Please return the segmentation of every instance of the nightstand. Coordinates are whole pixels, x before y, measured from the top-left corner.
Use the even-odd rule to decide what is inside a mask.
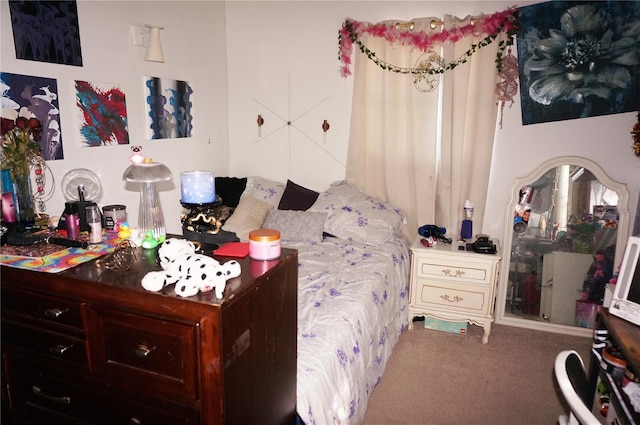
[[[418,236],[410,247],[412,251],[409,308],[409,330],[413,329],[413,318],[417,316],[432,317],[447,321],[464,321],[484,327],[483,343],[487,344],[494,317],[495,288],[497,284],[501,258],[499,242],[493,239],[497,247],[497,254],[477,253],[459,249],[460,246],[465,247],[465,243],[456,243],[448,244],[440,242],[433,247],[424,247],[420,241],[422,237]]]

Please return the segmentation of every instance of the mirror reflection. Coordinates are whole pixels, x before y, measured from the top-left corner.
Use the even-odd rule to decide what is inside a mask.
[[[593,328],[598,307],[604,302],[607,285],[614,276],[614,270],[620,225],[620,190],[626,191],[625,187],[610,180],[596,165],[587,166],[575,163],[560,163],[550,168],[539,177],[529,180],[519,180],[519,186],[514,187],[513,218],[512,226],[505,249],[510,251],[507,274],[503,272],[501,294],[504,305],[498,317],[515,318],[562,326]]]

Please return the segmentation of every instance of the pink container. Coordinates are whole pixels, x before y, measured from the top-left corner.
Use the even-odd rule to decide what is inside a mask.
[[[280,232],[272,229],[260,229],[249,232],[249,254],[252,259],[257,260],[273,260],[279,258],[281,255],[281,251]]]

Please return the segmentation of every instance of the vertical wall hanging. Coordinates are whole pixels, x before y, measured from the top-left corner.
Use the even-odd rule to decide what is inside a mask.
[[[188,82],[177,80],[163,79],[155,77],[145,77],[145,87],[147,111],[147,134],[149,139],[183,138],[192,137],[193,133],[192,100],[193,90]]]
[[[640,61],[640,46],[637,41],[640,36],[640,1],[597,1],[587,2],[565,1],[552,1],[520,8],[521,26],[517,40],[523,125],[635,111],[640,97],[640,80],[638,76]]]
[[[82,66],[82,57],[76,0],[36,1],[22,1],[10,0],[9,5],[17,59],[56,63],[65,65]]]
[[[125,99],[125,95],[118,85],[81,81],[76,81],[76,104],[78,108],[79,124],[79,131],[83,145],[88,147],[129,144],[128,123]]]
[[[7,73],[2,72],[0,76],[2,92],[2,118],[13,119],[19,116],[34,117],[40,121],[43,130],[39,141],[41,156],[46,160],[64,159],[63,151],[62,136],[60,124],[60,112],[58,104],[57,83],[56,79],[23,75]]]

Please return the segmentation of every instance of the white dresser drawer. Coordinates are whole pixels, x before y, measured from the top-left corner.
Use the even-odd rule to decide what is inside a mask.
[[[484,284],[488,285],[493,283],[491,280],[493,263],[477,263],[468,261],[451,259],[444,260],[440,259],[421,256],[417,256],[416,273],[417,277],[433,278],[468,282],[478,284]]]
[[[416,306],[449,310],[463,311],[478,314],[487,314],[489,310],[489,304],[490,288],[482,285],[477,285],[459,284],[451,282],[441,282],[430,279],[417,278],[416,281],[413,303]]]

